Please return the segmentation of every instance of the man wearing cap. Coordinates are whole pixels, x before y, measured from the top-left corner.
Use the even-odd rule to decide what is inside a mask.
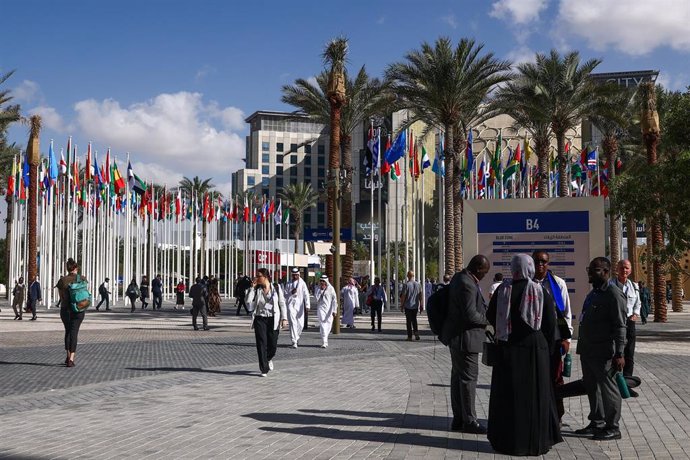
[[[305,310],[310,309],[309,298],[309,292],[306,283],[300,276],[298,267],[293,267],[291,271],[291,279],[286,285],[285,291],[288,315],[292,344],[292,348],[297,348],[301,333],[303,329]]]
[[[320,332],[322,340],[322,348],[328,348],[328,337],[330,333],[333,321],[337,312],[337,299],[335,291],[331,284],[329,282],[328,276],[324,275],[320,278],[319,285],[319,293],[317,297],[317,313],[320,324]]]

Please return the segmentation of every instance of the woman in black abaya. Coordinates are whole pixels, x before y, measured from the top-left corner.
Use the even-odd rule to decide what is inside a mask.
[[[543,292],[540,285],[532,281],[535,272],[534,263],[531,257],[525,254],[518,254],[511,260],[512,281],[506,281],[497,288],[490,301],[487,318],[495,328],[498,347],[498,362],[494,365],[492,374],[487,437],[495,451],[509,455],[543,455],[555,444],[562,441],[550,375],[549,349],[555,336],[556,320],[555,304],[552,298]]]

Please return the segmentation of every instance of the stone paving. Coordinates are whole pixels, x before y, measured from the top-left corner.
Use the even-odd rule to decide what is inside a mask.
[[[331,337],[328,350],[321,349],[317,328],[307,330],[297,350],[289,348],[289,333],[281,333],[274,369],[266,379],[259,376],[253,337],[247,316],[236,317],[228,306],[220,317],[209,319],[211,331],[191,331],[189,312],[173,311],[168,303],[163,311],[128,313],[122,306],[109,313],[89,311],[81,329],[75,369],[62,366],[62,326],[56,311],[40,312],[38,321],[13,321],[10,307],[2,302],[0,318],[0,458],[62,459],[81,458],[229,458],[246,459],[279,458],[297,459],[508,458],[493,453],[486,437],[450,432],[449,352],[428,333],[418,342],[405,342],[404,317],[395,313],[384,313],[384,333],[370,333],[368,318],[357,318],[357,328]],[[670,314],[668,323],[639,326],[635,373],[643,379],[640,397],[623,401],[622,440],[604,443],[576,437],[571,432],[584,425],[589,406],[585,397],[566,399],[564,440],[544,458],[690,458],[690,391],[688,387],[690,363],[690,314]],[[480,365],[477,412],[486,421],[491,369]],[[573,378],[580,378],[579,360],[574,359]]]

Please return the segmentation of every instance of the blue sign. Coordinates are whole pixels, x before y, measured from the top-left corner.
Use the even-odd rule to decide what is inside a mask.
[[[585,211],[557,211],[551,212],[478,213],[478,233],[542,233],[565,232],[589,232],[589,213]]]
[[[309,228],[305,228],[304,233],[304,241],[333,241],[333,232],[332,228],[317,228],[313,229]],[[351,228],[341,228],[340,233],[340,237],[341,241],[348,241],[352,240],[352,233]]]

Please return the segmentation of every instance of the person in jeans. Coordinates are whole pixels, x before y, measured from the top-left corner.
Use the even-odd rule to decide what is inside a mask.
[[[414,332],[415,340],[421,340],[418,331],[417,314],[423,312],[423,307],[421,301],[421,284],[414,279],[414,274],[412,271],[408,271],[407,276],[407,281],[403,286],[400,300],[401,306],[401,311],[405,311],[407,331],[407,341],[412,341],[412,336]]]
[[[105,277],[104,281],[99,287],[99,294],[101,298],[100,302],[96,306],[97,312],[104,301],[106,306],[106,311],[110,311],[109,302],[109,297],[110,293],[109,288],[109,278]]]
[[[284,328],[288,325],[286,304],[282,291],[277,285],[270,282],[270,275],[267,269],[259,268],[251,288],[247,293],[246,302],[253,307],[253,313],[252,328],[254,329],[261,376],[265,377],[274,368],[273,361],[277,348],[279,328]]]
[[[81,324],[85,316],[85,310],[78,313],[72,311],[69,285],[76,281],[79,267],[75,260],[70,257],[66,262],[67,275],[61,277],[56,284],[60,299],[60,315],[65,331],[64,344],[66,353],[65,366],[70,367],[76,366],[74,361],[78,340],[78,335]],[[84,281],[87,281],[84,277],[79,277]]]
[[[387,300],[386,294],[385,290],[381,284],[381,281],[379,277],[375,277],[374,283],[367,292],[366,296],[368,299],[371,295],[371,304],[370,308],[371,320],[371,330],[375,332],[375,319],[377,319],[378,328],[378,332],[381,332],[382,313],[382,309]]]

